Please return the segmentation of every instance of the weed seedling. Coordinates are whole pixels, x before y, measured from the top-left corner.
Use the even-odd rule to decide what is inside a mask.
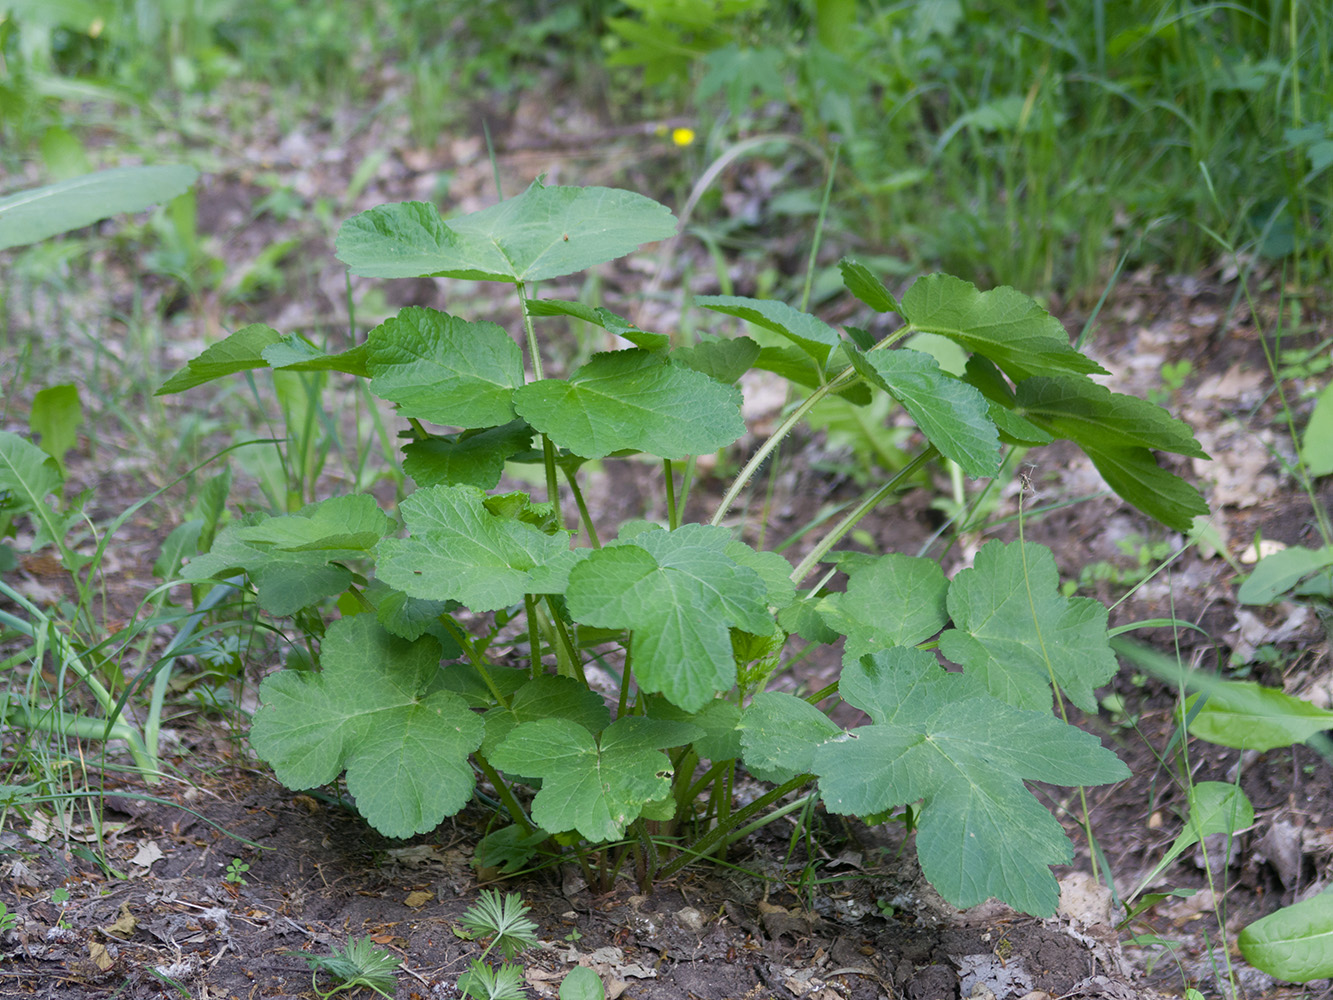
[[[529,911],[517,893],[502,896],[496,890],[483,890],[479,899],[464,914],[460,921],[461,936],[469,938],[490,938],[480,957],[472,961],[468,972],[459,979],[458,988],[464,995],[479,1000],[522,1000],[522,968],[510,961],[524,950],[537,945],[536,926],[526,915]],[[492,950],[498,950],[506,958],[496,967],[489,966],[485,960]]]
[[[289,953],[305,959],[312,970],[312,990],[321,1000],[325,1000],[342,991],[366,987],[392,1000],[396,984],[394,973],[401,965],[401,960],[388,951],[377,947],[370,936],[349,939],[345,948],[334,947],[332,955],[324,956],[301,952]],[[318,989],[317,978],[321,972],[336,980],[337,984],[325,993]]]
[[[238,858],[234,858],[228,863],[224,877],[225,882],[241,885],[248,885],[248,881],[243,877],[244,873],[249,871],[250,865],[242,861]]]

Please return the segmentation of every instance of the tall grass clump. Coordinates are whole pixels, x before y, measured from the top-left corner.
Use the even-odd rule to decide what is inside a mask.
[[[842,146],[852,180],[841,207],[867,241],[922,261],[1034,290],[1098,287],[1119,258],[1184,270],[1213,264],[1216,242],[1202,223],[1212,194],[1230,208],[1228,241],[1269,260],[1287,260],[1300,283],[1313,283],[1331,272],[1328,241],[1319,239],[1333,196],[1333,79],[1329,64],[1333,25],[1320,4],[1291,0],[1243,0],[1233,3],[1068,0],[1052,5],[1003,0],[976,3],[850,4],[846,2],[714,4],[712,20],[684,22],[676,6],[660,0],[634,0],[635,16],[609,20],[609,62],[642,67],[646,83],[686,97],[720,146],[758,128],[799,128],[811,139]]]

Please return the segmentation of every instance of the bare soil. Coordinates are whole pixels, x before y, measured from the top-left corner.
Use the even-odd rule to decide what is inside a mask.
[[[1243,925],[1328,883],[1333,874],[1333,767],[1306,747],[1243,754],[1197,742],[1171,753],[1177,694],[1126,664],[1103,714],[1079,722],[1111,744],[1133,769],[1131,781],[1087,793],[1098,870],[1123,896],[1144,880],[1181,828],[1182,772],[1197,780],[1239,780],[1256,807],[1255,827],[1209,853],[1189,852],[1149,886],[1198,890],[1163,900],[1128,927],[1117,927],[1110,893],[1087,876],[1095,868],[1077,791],[1042,792],[1076,843],[1058,917],[1043,922],[992,904],[959,914],[932,893],[894,829],[869,830],[816,813],[805,836],[793,840],[794,819],[769,826],[718,864],[699,864],[643,896],[624,878],[608,893],[591,892],[576,866],[547,866],[501,883],[531,905],[544,945],[524,958],[530,995],[551,996],[574,963],[595,967],[612,995],[651,1000],[898,998],[925,1000],[1151,996],[1193,988],[1225,996],[1228,957],[1246,996],[1328,996],[1329,983],[1285,986],[1242,964],[1233,943]],[[53,998],[314,997],[310,970],[296,952],[323,953],[365,934],[405,960],[396,995],[404,1000],[457,997],[454,982],[481,946],[455,934],[455,922],[483,886],[470,852],[493,817],[477,805],[413,842],[387,841],[366,826],[332,788],[318,795],[285,791],[249,754],[234,720],[186,709],[175,714],[169,781],[153,786],[105,775],[101,835],[88,824],[62,829],[10,810],[1,837],[0,895],[18,924],[0,937],[0,996]],[[336,339],[348,329],[344,278],[316,212],[285,220],[257,209],[277,177],[307,206],[324,199],[338,219],[383,201],[445,196],[447,209],[467,212],[494,199],[483,144],[465,129],[431,149],[412,148],[401,122],[349,113],[291,130],[262,112],[198,191],[200,230],[233,273],[278,238],[299,240],[281,283],[237,304],[214,286],[183,296],[177,284],[145,273],[123,247],[96,252],[89,294],[128,315],[136,293],[166,316],[169,335],[136,361],[132,322],[107,327],[103,342],[124,361],[169,372],[228,330],[254,320]],[[1273,288],[1252,314],[1224,268],[1184,278],[1142,270],[1119,283],[1085,348],[1110,369],[1117,390],[1156,394],[1194,427],[1213,460],[1179,468],[1203,483],[1228,552],[1237,557],[1257,535],[1289,544],[1314,543],[1311,503],[1333,502],[1333,483],[1306,497],[1286,470],[1292,449],[1260,339],[1275,324]],[[945,564],[959,569],[988,537],[1025,537],[1051,546],[1065,580],[1101,563],[1087,588],[1113,606],[1113,625],[1175,617],[1202,630],[1145,628],[1134,635],[1203,668],[1239,672],[1330,707],[1329,619],[1307,606],[1239,607],[1231,563],[1196,546],[1133,591],[1142,551],[1159,542],[1173,552],[1183,541],[1107,495],[1088,462],[1072,450],[1033,451],[995,513],[1026,515],[953,547]],[[614,183],[658,194],[678,154],[648,132],[618,130],[580,107],[519,106],[507,134],[498,130],[499,168],[511,195],[542,171],[550,183]],[[741,530],[780,538],[810,521],[825,506],[861,495],[853,475],[823,472],[840,457],[818,434],[798,441],[776,477],[767,508],[759,498],[737,516]],[[71,456],[71,489],[96,488],[90,512],[101,522],[171,479],[156,456],[145,456],[128,428],[94,412],[98,446]],[[179,490],[131,519],[112,548],[107,631],[131,617],[149,587],[157,547],[178,518]],[[949,489],[943,480],[905,495],[863,525],[880,550],[916,552],[942,524],[933,501]],[[662,287],[717,291],[705,254],[685,240],[667,256],[613,267],[602,280],[609,305],[662,269]],[[611,464],[591,500],[610,517],[662,514],[654,469]],[[515,317],[484,288],[457,292],[427,280],[385,285],[388,308],[411,302],[509,322]],[[4,428],[24,431],[31,391],[57,380],[91,380],[76,345],[51,345],[30,381],[5,385]],[[793,274],[803,258],[799,239],[764,221],[751,235],[768,251],[746,256],[732,277],[743,294],[766,268]],[[10,302],[1,359],[7,371],[41,339],[43,301]],[[767,181],[788,165],[754,162],[723,178],[731,203],[762,210]],[[1304,297],[1302,320],[1281,347],[1312,348],[1333,336],[1327,300]],[[40,555],[26,559],[9,581],[38,601],[59,599],[62,578]],[[817,687],[837,669],[835,654],[807,657],[788,683]],[[390,151],[353,204],[343,194],[366,155]],[[638,318],[645,328],[667,328],[679,315],[653,301]],[[167,421],[221,403],[189,397],[168,402]],[[1052,301],[1073,332],[1087,319],[1088,303]],[[774,416],[757,385],[746,392],[757,427]],[[1314,380],[1288,381],[1300,424]],[[1163,364],[1191,363],[1179,388],[1162,385]],[[705,478],[691,500],[710,512],[719,487]],[[12,769],[18,733],[8,732],[0,764]],[[353,296],[365,304],[371,283],[355,281]],[[226,868],[236,859],[250,867],[229,881]],[[858,249],[829,244],[828,258]]]

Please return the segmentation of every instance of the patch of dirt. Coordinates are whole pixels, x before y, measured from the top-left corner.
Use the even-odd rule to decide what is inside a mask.
[[[102,845],[63,839],[47,828],[4,833],[6,900],[19,925],[4,937],[3,995],[62,998],[166,996],[173,981],[195,995],[235,997],[308,995],[311,974],[298,952],[326,954],[353,936],[367,936],[405,961],[397,997],[455,997],[453,982],[482,947],[455,933],[456,922],[479,891],[470,851],[491,817],[471,807],[428,836],[407,842],[382,839],[338,802],[282,789],[260,773],[221,763],[183,790],[109,787]],[[614,995],[650,1000],[739,1000],[744,997],[874,998],[903,996],[920,1000],[974,996],[983,985],[996,996],[1097,996],[1130,989],[1109,917],[1109,901],[1074,876],[1060,917],[1042,922],[993,905],[962,914],[948,909],[884,835],[862,830],[836,857],[822,856],[816,881],[811,863],[784,864],[785,845],[775,837],[760,838],[730,860],[736,867],[697,866],[644,896],[622,878],[609,893],[591,893],[575,865],[540,870],[502,884],[531,904],[543,944],[522,958],[532,996],[551,996],[573,964],[593,966]],[[227,868],[237,861],[249,866],[232,881]]]

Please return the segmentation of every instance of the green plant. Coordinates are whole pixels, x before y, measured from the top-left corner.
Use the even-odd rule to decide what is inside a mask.
[[[1048,866],[1071,856],[1063,829],[1024,787],[1024,780],[1096,785],[1127,775],[1115,756],[1064,720],[1066,701],[1095,713],[1095,690],[1116,671],[1101,604],[1060,595],[1053,556],[1039,544],[990,542],[952,582],[931,557],[831,551],[861,520],[929,460],[941,455],[974,479],[998,475],[1004,447],[1073,439],[1123,498],[1180,531],[1207,508],[1194,490],[1156,462],[1153,449],[1203,457],[1188,428],[1148,402],[1110,392],[1087,377],[1101,368],[1071,347],[1064,329],[1033,300],[1007,287],[986,292],[947,274],[921,277],[900,301],[862,264],[842,262],[845,286],[871,310],[903,316],[903,326],[879,338],[853,326],[842,332],[783,302],[714,295],[695,304],[778,335],[784,346],[763,351],[749,336],[720,336],[681,348],[607,310],[533,296],[532,283],[582,271],[675,231],[670,212],[639,194],[602,188],[546,187],[536,182],[523,194],[446,224],[429,203],[382,205],[343,224],[337,252],[354,273],[380,279],[425,275],[509,283],[522,310],[522,347],[500,326],[410,306],[369,332],[366,342],[334,356],[264,326],[248,326],[210,348],[162,387],[169,393],[248,369],[337,370],[360,376],[407,421],[402,467],[418,486],[389,516],[370,495],[333,496],[279,517],[250,514],[226,527],[182,575],[196,585],[245,571],[265,612],[301,616],[320,669],[283,669],[263,681],[251,744],[290,788],[316,787],[343,773],[361,814],[388,836],[428,831],[472,797],[478,769],[531,850],[573,846],[590,879],[606,885],[627,862],[646,886],[795,806],[781,800],[813,782],[827,809],[876,819],[910,807],[922,869],[948,900],[965,907],[994,895],[1027,912],[1051,913],[1058,891]],[[723,524],[757,470],[814,406],[833,393],[865,401],[886,392],[911,416],[922,436],[912,459],[818,536],[798,564],[748,545]],[[757,365],[809,390],[744,464],[707,522],[682,522],[695,456],[728,447],[743,433],[737,379]],[[645,454],[661,459],[667,523],[598,524],[584,495],[591,461]],[[549,376],[536,322],[549,315],[577,315],[633,345],[597,354],[565,378]],[[766,688],[787,666],[792,635],[814,644],[844,642],[842,678],[804,697]],[[918,332],[944,336],[970,354],[961,378],[899,342]],[[546,496],[497,489],[508,462],[537,465]],[[733,808],[730,791],[740,763],[775,787],[742,809]],[[870,714],[870,723],[844,733],[818,706],[835,695]],[[614,714],[584,672],[594,659],[619,675]],[[342,616],[326,626],[317,608],[333,598]],[[516,667],[491,652],[498,644],[519,651]],[[838,570],[849,582],[840,594],[826,586]],[[965,669],[944,671],[938,654]]]
[[[350,938],[344,948],[334,947],[331,955],[325,956],[302,952],[289,953],[305,959],[312,971],[312,991],[323,1000],[343,991],[366,987],[392,1000],[396,985],[395,973],[403,961],[389,951],[376,947],[370,936],[358,938]],[[317,979],[321,972],[336,980],[336,985],[326,992],[318,990]]]
[[[467,972],[459,980],[458,987],[462,994],[481,1000],[520,1000],[524,995],[522,988],[522,968],[510,961],[521,952],[537,945],[536,926],[526,915],[529,911],[517,893],[511,893],[502,897],[496,890],[483,890],[478,900],[467,909],[460,921],[462,932],[470,938],[490,938],[481,955],[473,959]],[[505,958],[497,967],[490,967],[485,960],[492,950],[498,950]]]
[[[10,912],[6,904],[0,901],[0,934],[17,929],[18,919],[17,914]]]
[[[239,885],[247,885],[248,883],[244,877],[244,873],[248,872],[250,868],[249,864],[242,861],[238,858],[234,858],[227,864],[224,879],[227,882]]]

